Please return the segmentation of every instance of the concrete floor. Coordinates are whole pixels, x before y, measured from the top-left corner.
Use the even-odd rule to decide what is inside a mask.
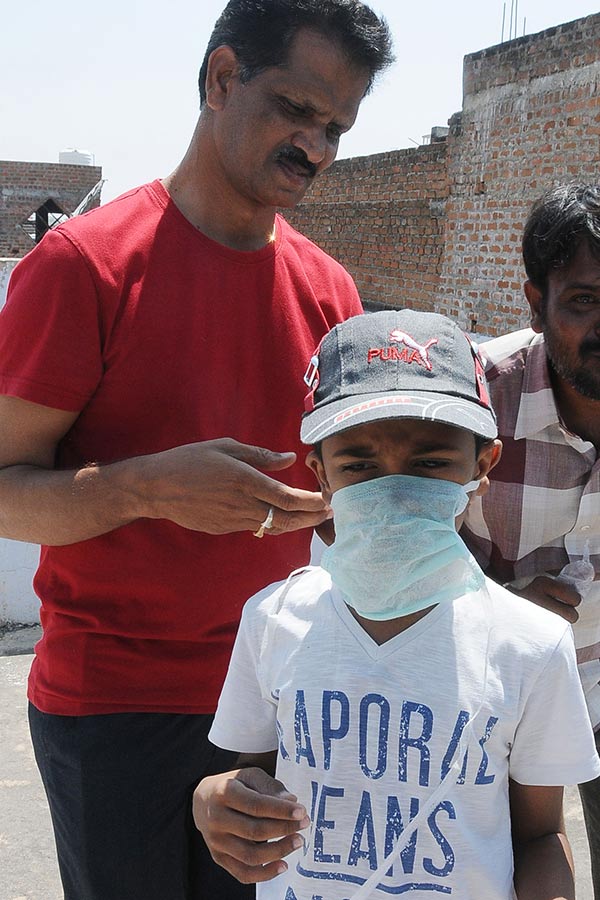
[[[59,900],[63,897],[55,858],[51,824],[45,796],[34,760],[28,731],[26,711],[26,681],[32,658],[31,651],[39,630],[31,627],[0,636],[0,900]],[[567,788],[565,809],[567,828],[575,859],[577,900],[593,900],[587,844],[578,793],[575,788]]]

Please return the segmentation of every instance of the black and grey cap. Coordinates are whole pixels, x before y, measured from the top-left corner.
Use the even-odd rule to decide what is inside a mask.
[[[315,444],[330,436],[360,424],[383,419],[408,418],[440,422],[463,428],[485,438],[493,438],[497,435],[496,419],[491,406],[483,365],[476,346],[451,320],[442,315],[406,309],[385,311],[357,316],[335,326],[324,338],[311,359],[305,377],[308,390],[301,427],[301,440],[306,444]]]

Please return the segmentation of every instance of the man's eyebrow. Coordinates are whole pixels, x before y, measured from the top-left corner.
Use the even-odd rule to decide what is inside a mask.
[[[597,280],[590,282],[576,282],[578,281],[568,282],[565,286],[564,290],[584,290],[595,291],[600,289],[600,271]]]

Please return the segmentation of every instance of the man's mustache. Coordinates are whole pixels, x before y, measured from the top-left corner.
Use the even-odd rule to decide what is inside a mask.
[[[308,177],[313,178],[317,175],[317,169],[316,165],[310,162],[307,157],[305,152],[299,148],[291,146],[285,146],[277,154],[277,160],[283,160],[298,166],[306,171]]]

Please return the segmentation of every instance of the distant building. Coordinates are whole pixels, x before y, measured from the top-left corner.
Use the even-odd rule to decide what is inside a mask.
[[[62,161],[58,163],[0,161],[0,258],[20,258],[30,251],[49,229],[75,214],[81,213],[100,205],[100,195],[103,182],[101,166],[89,165],[90,155],[76,151],[69,151],[60,154],[61,160],[72,159],[76,164]]]

